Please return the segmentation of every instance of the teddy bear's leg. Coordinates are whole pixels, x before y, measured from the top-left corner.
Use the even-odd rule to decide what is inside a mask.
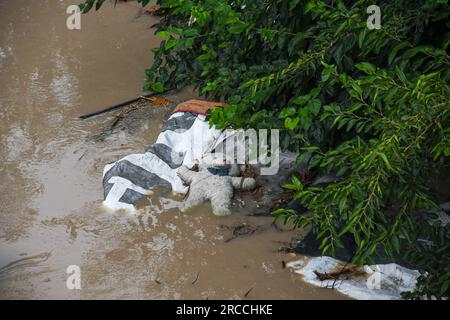
[[[184,166],[182,166],[178,168],[177,173],[180,178],[186,183],[188,184],[192,183],[194,177],[197,173],[193,171],[189,170],[190,169]]]
[[[204,202],[205,200],[204,195],[195,191],[191,189],[188,197],[184,202],[180,210],[183,212],[185,212],[189,209],[198,205]]]
[[[233,188],[238,189],[236,190],[248,191],[253,190],[256,186],[256,180],[252,178],[244,178],[244,179],[243,183],[241,177],[232,177],[232,182]],[[242,185],[241,184],[241,183],[242,181]]]
[[[229,190],[225,189],[225,190],[221,189],[220,192],[216,193],[210,198],[213,214],[217,216],[227,216],[231,214],[230,205],[233,193],[232,190]]]

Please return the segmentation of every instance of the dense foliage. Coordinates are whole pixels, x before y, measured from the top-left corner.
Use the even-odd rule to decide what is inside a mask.
[[[449,232],[439,225],[428,230],[425,213],[436,206],[430,187],[430,181],[450,154],[449,97],[450,60],[447,51],[450,40],[448,29],[449,6],[446,0],[416,1],[400,0],[386,1],[381,4],[381,28],[369,30],[367,9],[374,1],[262,0],[161,0],[163,15],[156,34],[162,38],[161,46],[155,49],[155,63],[146,73],[145,89],[160,92],[165,88],[195,85],[203,95],[229,102],[231,106],[226,109],[215,109],[209,120],[220,128],[226,127],[283,128],[282,147],[300,151],[299,161],[308,161],[311,174],[334,174],[338,179],[334,183],[321,187],[307,187],[297,176],[285,187],[293,191],[293,196],[307,206],[311,214],[299,215],[293,210],[280,209],[276,213],[300,226],[311,225],[322,243],[323,252],[331,254],[342,245],[341,238],[350,235],[356,244],[354,263],[368,263],[381,250],[389,256],[397,255],[403,247],[408,247],[426,272],[421,280],[419,293],[410,297],[423,295],[448,296],[450,283]],[[435,243],[421,248],[415,245],[417,237],[428,236]],[[85,10],[104,1],[87,0]],[[139,0],[144,6],[149,0]]]

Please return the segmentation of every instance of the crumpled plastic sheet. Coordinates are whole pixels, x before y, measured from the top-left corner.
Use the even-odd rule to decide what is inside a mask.
[[[361,300],[396,300],[401,299],[401,292],[414,291],[420,272],[406,268],[394,263],[373,265],[371,266],[365,265],[358,271],[363,271],[363,275],[359,274],[354,276],[350,275],[344,279],[336,280],[332,279],[330,280],[320,281],[314,271],[322,273],[328,273],[341,270],[346,263],[325,255],[321,257],[305,257],[299,260],[289,262],[286,267],[303,276],[303,280],[308,283],[323,288],[333,288],[339,292],[351,298]]]

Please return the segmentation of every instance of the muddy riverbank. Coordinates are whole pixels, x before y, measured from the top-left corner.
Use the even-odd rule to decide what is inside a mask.
[[[118,130],[104,139],[93,139],[100,129],[111,122],[113,114],[108,114],[86,121],[80,121],[79,116],[140,95],[143,79],[143,70],[152,64],[151,48],[158,46],[158,41],[150,27],[157,18],[139,14],[133,4],[105,5],[99,13],[92,13],[82,17],[82,29],[71,31],[66,28],[66,9],[70,1],[17,0],[19,1],[0,1],[0,175],[0,298],[41,299],[101,299],[105,298],[172,299],[225,299],[242,298],[263,299],[342,299],[337,293],[305,284],[298,275],[283,268],[283,261],[296,258],[290,254],[278,251],[282,243],[290,241],[296,234],[277,230],[271,226],[272,218],[248,216],[251,206],[250,199],[242,209],[237,201],[233,216],[222,218],[215,217],[206,205],[187,215],[179,211],[181,197],[169,195],[155,196],[148,210],[139,215],[105,212],[100,207],[103,194],[101,179],[103,166],[128,154],[141,152],[154,141],[171,110],[169,106],[152,109],[147,120],[132,131]],[[69,265],[78,265],[81,269],[81,290],[71,291],[66,288],[66,270]],[[260,232],[228,241],[232,227],[244,224],[260,227]],[[175,102],[193,97],[191,92],[185,91],[168,97]]]

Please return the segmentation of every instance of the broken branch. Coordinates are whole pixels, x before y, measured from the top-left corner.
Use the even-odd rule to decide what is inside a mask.
[[[88,114],[80,116],[79,118],[83,120],[91,118],[99,115],[119,109],[136,102],[143,98],[151,98],[156,96],[159,95],[158,93],[152,93],[147,95],[141,96],[137,98],[123,102],[105,109]],[[162,93],[161,94],[166,94],[170,92],[176,90],[174,89],[169,89]]]

